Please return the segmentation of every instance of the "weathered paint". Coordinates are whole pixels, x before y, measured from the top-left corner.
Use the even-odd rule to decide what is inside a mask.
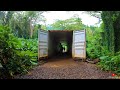
[[[38,38],[39,42],[38,49],[38,57],[39,59],[42,58],[48,57],[48,31],[40,30],[38,32]]]
[[[69,44],[72,46],[72,50],[71,48],[70,50],[72,54],[72,57],[75,58],[80,58],[85,59],[86,57],[86,30],[80,30],[74,31],[70,30],[62,30],[64,31],[58,30],[59,31],[55,30],[47,31],[43,30],[39,30],[38,35],[39,40],[38,53],[38,58],[41,59],[39,58],[43,58],[47,57],[52,56],[52,52],[54,55],[53,51],[54,52],[53,50],[54,46],[53,47],[54,40],[60,41],[59,40],[60,38],[60,40],[62,39],[67,40],[71,39],[72,41],[72,44]],[[71,38],[68,36],[67,35],[67,33],[65,33],[62,32],[66,32],[70,33],[71,31],[74,33],[70,35],[72,35],[72,38]],[[55,37],[50,37],[50,35],[55,35]],[[53,31],[53,34],[50,34],[50,32],[52,33]],[[63,33],[62,36],[60,33]],[[59,39],[57,38],[59,35]],[[67,38],[65,39],[66,36]]]
[[[80,58],[85,59],[86,57],[86,31],[84,30],[79,30],[77,31],[73,31],[73,38],[72,51],[72,57],[75,58]]]

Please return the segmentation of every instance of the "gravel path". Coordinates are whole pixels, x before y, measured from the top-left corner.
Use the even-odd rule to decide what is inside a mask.
[[[86,62],[81,62],[75,61],[70,58],[65,59],[63,58],[64,59],[60,59],[48,60],[50,61],[42,65],[40,65],[36,67],[32,70],[26,75],[20,76],[16,76],[15,79],[109,79],[110,76],[111,78],[112,73],[108,72],[102,71],[98,68],[97,67],[95,64],[91,64]]]

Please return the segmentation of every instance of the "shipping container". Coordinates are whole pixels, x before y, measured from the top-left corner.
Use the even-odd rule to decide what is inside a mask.
[[[44,59],[49,58],[51,58],[55,56],[60,55],[60,46],[59,48],[60,43],[64,44],[64,47],[66,51],[64,51],[65,53],[65,55],[69,55],[70,56],[74,59],[86,59],[86,30],[47,30],[49,31],[45,30],[39,30],[38,33],[38,38],[39,42],[38,49],[38,58],[41,59],[46,58]]]

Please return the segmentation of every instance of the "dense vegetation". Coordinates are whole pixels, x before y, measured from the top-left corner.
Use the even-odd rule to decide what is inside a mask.
[[[101,68],[101,69],[106,70],[115,71],[115,73],[119,74],[120,72],[120,60],[119,55],[120,47],[119,41],[120,43],[119,36],[119,25],[120,19],[119,21],[120,13],[119,11],[105,11],[101,12],[93,11],[95,12],[90,12],[90,14],[97,17],[101,20],[103,21],[100,26],[100,27],[91,26],[87,26],[83,24],[82,23],[81,19],[79,17],[75,16],[69,19],[65,20],[58,20],[54,23],[48,26],[47,29],[52,30],[61,30],[65,29],[70,30],[77,30],[86,29],[87,37],[86,35],[87,43],[87,58],[93,59],[93,60],[97,58],[101,60],[100,61],[98,64]],[[101,14],[101,18],[100,16]],[[100,14],[97,14],[98,13]]]
[[[0,47],[0,61],[4,68],[6,73],[11,76],[14,76],[15,74],[22,73],[26,73],[27,71],[28,70],[32,68],[32,65],[33,67],[36,63],[37,65],[37,39],[30,39],[26,40],[28,39],[18,38],[16,37],[11,33],[9,28],[8,27],[0,26],[0,44],[1,42]]]
[[[33,20],[35,20],[37,16],[36,15],[40,12],[32,12],[34,11],[28,12],[22,12],[8,11],[1,11],[0,14],[1,18],[0,16],[0,62],[4,68],[0,69],[0,78],[11,78],[15,76],[13,75],[19,74],[23,74],[29,72],[27,71],[33,67],[33,66],[38,64],[37,59],[38,61],[38,43],[37,34],[38,26],[36,23],[35,26]],[[33,28],[32,24],[33,24],[35,28]],[[30,22],[31,20],[31,24]]]
[[[119,39],[120,32],[119,30],[120,26],[118,25],[120,21],[119,16],[120,18],[120,12],[118,11],[103,11],[101,14],[102,19],[104,24],[104,29],[103,29],[104,31],[102,37],[103,35],[103,41],[102,39],[103,45],[104,46],[106,46],[106,50],[110,53],[108,55],[106,52],[105,56],[101,57],[101,62],[99,63],[102,69],[107,70],[111,70],[116,72],[114,73],[120,74],[120,57],[119,59],[120,53],[119,54],[120,50],[120,37]]]
[[[105,53],[98,58],[100,58],[100,62],[97,64],[102,68],[100,69],[111,71],[113,71],[119,75],[120,73],[120,39],[119,37],[120,33],[119,28],[120,30],[119,22],[120,24],[120,11],[101,11],[103,12],[98,12],[101,14],[101,18],[103,22],[103,24],[101,28],[102,28],[101,39],[101,47],[105,47],[104,48]],[[99,11],[95,11],[93,12],[95,16],[95,13],[99,13],[97,12]],[[100,51],[103,52],[103,51],[104,50]]]
[[[83,24],[81,20],[81,18],[77,17],[77,15],[74,16],[69,19],[63,20],[56,20],[56,22],[52,24],[47,26],[46,28],[49,30],[81,30],[86,29],[86,33],[87,49],[87,57],[93,59],[98,58],[106,52],[104,47],[100,45],[102,44],[102,38],[101,33],[103,32],[102,28],[103,30],[103,22],[100,27],[94,26],[88,26]]]
[[[0,11],[0,63],[2,64],[3,68],[1,72],[0,73],[0,77],[5,78],[7,78],[4,76],[10,77],[10,78],[17,74],[21,74],[25,73],[35,65],[37,65],[37,60],[38,60],[37,56],[38,46],[38,29],[41,27],[36,22],[45,20],[46,19],[42,17],[43,10],[42,12],[34,11]],[[89,58],[93,60],[97,58],[101,61],[97,64],[104,70],[109,70],[113,71],[118,74],[120,74],[120,36],[119,38],[120,33],[119,28],[120,30],[120,12],[118,11],[101,11],[103,12],[94,11],[92,12],[90,12],[90,14],[99,18],[102,20],[102,25],[101,23],[100,27],[94,26],[88,26],[83,24],[80,18],[76,15],[69,19],[63,20],[56,20],[56,22],[50,25],[45,26],[43,25],[42,24],[42,28],[48,30],[77,30],[86,29],[87,37],[86,35],[87,49],[87,58]]]

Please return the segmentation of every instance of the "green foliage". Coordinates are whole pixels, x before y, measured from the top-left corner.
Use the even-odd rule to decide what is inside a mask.
[[[120,44],[119,40],[120,40],[119,36],[120,32],[119,33],[120,26],[119,28],[120,16],[120,11],[102,11],[102,14],[101,14],[104,25],[104,45],[108,47],[107,48],[110,52],[114,54],[114,53],[119,51],[120,49]]]
[[[31,40],[20,39],[19,37],[19,39],[13,35],[8,27],[0,26],[0,62],[5,70],[9,75],[10,76],[14,76],[15,74],[26,73],[28,69],[29,70],[33,65],[34,63],[35,65],[35,61],[37,64],[37,39],[35,40],[29,39]]]
[[[88,35],[87,38],[87,51],[88,57],[93,58],[99,58],[100,60],[101,61],[97,64],[101,67],[101,69],[109,71],[114,71],[115,73],[120,74],[120,52],[117,51],[120,51],[120,40],[119,36],[120,32],[119,33],[120,26],[119,28],[120,20],[120,12],[118,11],[102,11],[101,16],[101,17],[103,21],[103,22],[100,27],[101,28],[98,28],[102,30],[99,30],[101,32],[95,32],[98,31],[97,28],[96,30],[95,28],[92,32],[90,28],[88,28],[87,35]]]
[[[40,24],[36,24],[35,26],[34,24],[33,36],[32,34],[32,39],[34,39],[38,38],[38,29],[39,31],[41,29],[41,25]],[[42,29],[43,29],[43,28],[42,27]],[[45,30],[45,29],[44,28],[44,30]]]
[[[87,28],[86,32],[87,36],[86,34],[87,45],[86,43],[87,47],[86,49],[87,51],[87,57],[92,59],[99,58],[102,56],[108,55],[112,55],[111,51],[110,53],[107,47],[106,45],[105,47],[104,40],[104,33],[103,35],[104,29],[104,23],[101,23],[100,27],[94,27],[90,26],[89,28],[87,25],[86,30]]]
[[[38,44],[38,39],[28,39],[18,38],[19,44],[17,45],[17,49],[26,51],[27,50],[34,51],[34,53],[37,53],[38,47],[37,42]]]
[[[77,30],[86,29],[86,37],[87,45],[86,43],[87,47],[87,50],[86,48],[87,52],[87,57],[92,59],[99,58],[102,54],[102,56],[106,54],[107,52],[108,54],[108,51],[104,45],[101,44],[103,44],[102,39],[103,41],[102,34],[100,33],[104,32],[103,27],[104,27],[104,23],[102,23],[100,27],[90,26],[88,26],[84,25],[79,17],[72,17],[72,18],[64,20],[56,20],[56,22],[48,26],[48,29],[51,30],[56,30],[54,29],[59,30]]]
[[[10,21],[14,13],[14,11],[0,11],[0,24],[3,25],[8,25],[9,26]]]
[[[78,17],[72,17],[72,18],[64,20],[56,20],[56,22],[50,25],[49,25],[48,29],[51,30],[79,30],[84,29],[84,25],[82,23],[81,19]]]
[[[38,29],[40,29],[40,25],[35,25],[36,21],[37,19],[38,21],[38,12],[34,11],[27,11],[29,12],[24,11],[20,12],[14,11],[0,11],[0,25],[4,25],[5,26],[0,26],[0,62],[6,71],[10,76],[13,76],[18,73],[26,73],[29,69],[33,67],[33,65],[37,65],[37,53],[38,49],[37,45]],[[120,52],[115,53],[116,51],[120,51],[120,40],[119,36],[120,32],[120,11],[103,11],[99,13],[101,13],[101,17],[103,21],[103,22],[100,27],[96,27],[83,25],[80,18],[78,17],[73,17],[69,19],[63,20],[56,20],[56,22],[50,25],[47,29],[52,30],[77,30],[86,29],[87,49],[87,57],[92,59],[99,58],[100,58],[99,66],[104,70],[110,70],[114,71],[119,74],[120,74]],[[96,15],[95,13],[92,13],[93,16],[100,17],[100,14]],[[46,29],[46,26],[41,26],[41,28]],[[29,39],[31,38],[36,38],[34,39]],[[40,17],[39,20],[42,20]],[[40,16],[41,17],[41,13]]]
[[[38,22],[42,21],[43,23],[43,16],[41,14],[45,11],[14,11],[14,13],[11,12],[10,14],[8,11],[8,16],[12,16],[8,18],[11,18],[7,20],[9,20],[9,22],[8,22],[10,29],[11,27],[13,34],[14,32],[14,35],[20,38],[27,38],[25,39],[33,38],[37,38],[37,31],[35,27],[34,29],[34,27],[36,23],[37,22]]]
[[[104,56],[100,57],[100,61],[101,60],[98,64],[101,68],[102,70],[113,71],[118,74],[120,74],[120,53],[119,55],[120,52],[118,52],[118,54],[117,52],[115,56],[108,55],[110,56]]]
[[[87,57],[93,59],[98,58],[102,55],[104,55],[106,51],[105,49],[106,48],[102,46],[102,39],[101,34],[102,30],[101,27],[90,27],[92,26],[88,27],[87,28],[86,32],[87,36],[86,34],[87,46],[87,50],[86,48],[87,52]]]

